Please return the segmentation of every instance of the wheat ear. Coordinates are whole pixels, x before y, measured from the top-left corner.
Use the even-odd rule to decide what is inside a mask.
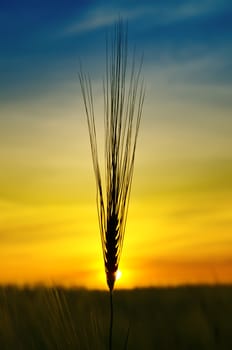
[[[97,206],[106,277],[108,286],[110,291],[113,291],[115,281],[123,244],[125,229],[134,165],[136,145],[141,117],[144,98],[144,85],[140,78],[140,74],[142,63],[142,59],[137,69],[134,55],[133,54],[131,68],[128,75],[127,28],[120,19],[115,25],[113,34],[110,40],[106,40],[106,74],[103,84],[104,106],[105,154],[105,191],[103,191],[102,180],[98,156],[97,139],[94,109],[94,103],[91,80],[89,76],[80,70],[79,77],[88,125],[94,170],[96,179],[97,195]]]

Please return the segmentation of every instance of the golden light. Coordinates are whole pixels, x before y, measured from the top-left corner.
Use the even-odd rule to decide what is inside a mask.
[[[122,275],[122,272],[119,270],[117,270],[116,275],[116,281],[120,279]]]

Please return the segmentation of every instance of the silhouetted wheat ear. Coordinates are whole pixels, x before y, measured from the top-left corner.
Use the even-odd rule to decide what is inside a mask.
[[[94,102],[90,77],[80,69],[79,77],[88,125],[94,170],[96,179],[97,195],[97,204],[103,254],[108,288],[112,291],[114,287],[117,271],[122,249],[131,187],[134,165],[136,145],[141,117],[144,98],[144,85],[140,78],[142,58],[137,68],[134,53],[131,62],[131,67],[128,75],[127,27],[120,19],[115,25],[113,33],[110,40],[106,39],[106,75],[103,82],[104,110],[105,150],[105,187],[103,192],[102,178],[99,164],[94,109]]]

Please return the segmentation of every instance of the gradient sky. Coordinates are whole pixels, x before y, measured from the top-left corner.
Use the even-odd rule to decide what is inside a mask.
[[[138,143],[129,213],[120,267],[123,276],[116,287],[125,287],[187,283],[217,283],[232,282],[232,20],[231,0],[101,1],[1,1],[0,10],[0,263],[0,283],[53,283],[82,285],[88,287],[106,288],[95,200],[95,183],[86,122],[78,79],[79,59],[92,77],[95,97],[96,116],[101,129],[102,111],[102,82],[105,58],[105,35],[119,15],[129,23],[129,45],[132,51],[135,44],[138,55],[144,53],[143,75],[146,83],[146,96]]]

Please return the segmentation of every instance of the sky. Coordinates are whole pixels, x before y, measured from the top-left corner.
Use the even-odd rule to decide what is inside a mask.
[[[134,175],[123,250],[119,267],[123,275],[115,287],[122,288],[199,283],[232,283],[232,277],[232,22],[232,6],[230,0],[85,1],[13,1],[1,1],[0,10],[0,283],[35,284],[41,283],[83,286],[87,288],[106,288],[96,206],[96,193],[86,118],[78,78],[80,62],[92,80],[99,141],[102,136],[103,97],[102,84],[105,66],[105,37],[119,17],[128,22],[129,57],[135,50],[137,57],[144,56],[142,71],[146,87],[146,93],[136,155]]]

